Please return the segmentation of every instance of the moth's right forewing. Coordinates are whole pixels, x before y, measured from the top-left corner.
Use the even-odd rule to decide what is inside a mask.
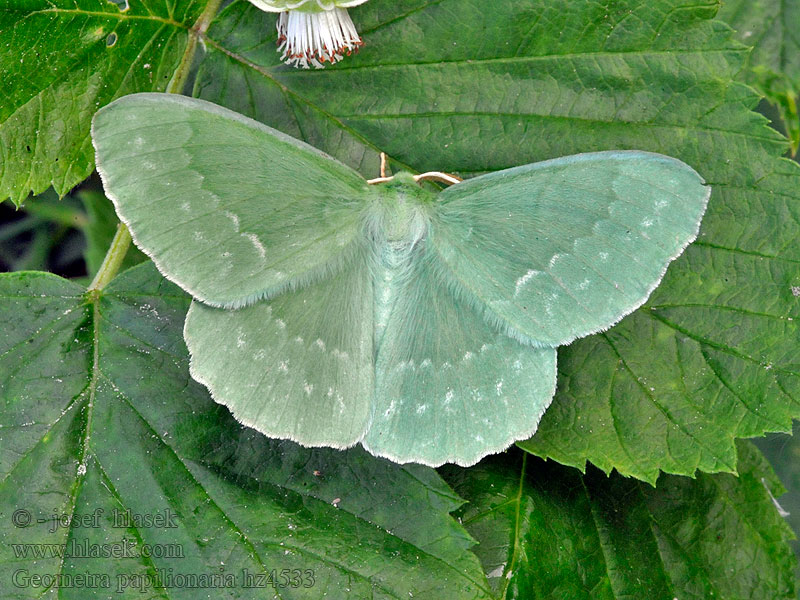
[[[358,173],[313,148],[241,115],[201,100],[167,94],[137,94],[117,100],[97,113],[92,127],[99,173],[122,221],[127,224],[137,245],[152,258],[162,273],[198,299],[215,306],[237,307],[292,287],[303,286],[340,268],[354,249],[363,206],[374,193]]]

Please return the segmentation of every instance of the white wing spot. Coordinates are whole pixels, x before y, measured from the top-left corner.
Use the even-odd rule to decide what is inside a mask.
[[[195,233],[194,231],[194,239],[197,241],[204,241],[205,239],[204,235],[200,231],[196,231]]]
[[[310,384],[307,382],[305,380],[303,384],[306,395],[310,396],[313,391],[314,387],[313,384]]]
[[[431,360],[426,358],[419,364],[420,368],[423,368],[430,367],[432,364]],[[413,361],[411,361],[412,363],[413,366]]]
[[[396,404],[395,400],[392,400],[389,406],[383,415],[387,418],[394,414],[394,413],[396,409]]]
[[[303,338],[299,336],[298,336],[293,340],[297,343],[303,343]]]
[[[646,218],[641,222],[641,226],[647,228],[651,227],[653,224],[653,223],[652,219],[648,218]]]
[[[448,389],[445,395],[444,404],[445,406],[449,405],[452,401],[454,397],[454,393],[452,389]]]
[[[513,366],[514,370],[517,371],[521,371],[522,367],[522,364],[520,360],[518,359],[514,361]]]
[[[318,338],[314,343],[315,345],[323,351],[325,351],[325,345],[324,341]]]
[[[285,373],[289,372],[288,371],[288,362],[286,361],[281,361],[279,365],[279,370]]]
[[[792,286],[791,289],[791,291],[794,297],[800,297],[800,286]]]
[[[474,439],[478,442],[480,443],[484,442],[484,440],[481,435],[476,435]]]
[[[236,231],[238,232],[239,231],[240,223],[239,219],[237,215],[229,211],[225,211],[225,214],[232,222]]]
[[[497,381],[496,386],[496,392],[498,396],[501,396],[502,394],[503,380],[501,379]]]
[[[181,205],[181,210],[183,210],[185,212],[189,212],[191,211],[191,207],[189,202],[188,201],[184,201]]]
[[[473,353],[469,351],[467,351],[464,355],[464,361],[469,360],[473,357]]]
[[[607,252],[600,252],[598,255],[601,260],[605,262],[608,259],[609,255]]]
[[[333,396],[334,392],[333,388],[331,387],[330,386],[326,394],[329,398]]]
[[[428,407],[427,404],[422,404],[417,407],[416,412],[419,416],[425,413]]]
[[[535,276],[541,274],[541,271],[530,269],[522,276],[516,280],[515,291],[514,295],[517,296],[523,287]]]
[[[549,268],[553,268],[558,259],[563,255],[556,253],[551,258],[549,262]]]
[[[246,342],[244,338],[244,335],[240,333],[237,338],[237,348],[241,348],[245,346]]]
[[[590,282],[590,280],[588,279],[584,279],[578,286],[579,289],[584,290],[589,286]]]
[[[274,321],[279,329],[284,329],[286,328],[286,324],[285,323],[282,319],[279,318]]]
[[[245,233],[244,235],[250,240],[258,252],[261,258],[265,258],[266,254],[266,250],[262,243],[256,235],[251,233]]]

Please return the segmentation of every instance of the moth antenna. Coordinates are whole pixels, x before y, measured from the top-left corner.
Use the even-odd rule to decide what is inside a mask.
[[[381,151],[380,156],[380,177],[385,179],[386,175],[387,157],[385,153]]]
[[[439,172],[427,172],[425,173],[413,176],[415,182],[419,183],[420,181],[433,180],[445,183],[451,185],[459,183],[463,181],[463,179],[455,175]],[[395,176],[385,176],[385,174],[380,177],[368,180],[367,183],[372,185],[380,183],[385,183],[393,180]]]
[[[457,176],[437,171],[438,172],[428,172],[414,176],[414,180],[417,182],[424,180],[434,180],[449,184],[451,185],[459,183],[463,181],[463,179]]]
[[[367,183],[371,185],[382,183],[385,183],[393,180],[394,178],[393,176],[387,177],[382,177],[376,178],[368,180],[367,179]]]

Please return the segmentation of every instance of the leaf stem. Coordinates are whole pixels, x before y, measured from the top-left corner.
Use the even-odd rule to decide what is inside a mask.
[[[131,244],[131,236],[127,227],[123,222],[118,223],[115,235],[99,269],[94,279],[88,288],[89,292],[102,290],[116,275],[120,268]]]
[[[788,114],[786,127],[790,141],[790,152],[792,158],[796,158],[798,153],[798,148],[800,145],[800,127],[798,127],[800,116],[798,113],[798,107],[793,93],[790,91],[786,93],[786,105]]]

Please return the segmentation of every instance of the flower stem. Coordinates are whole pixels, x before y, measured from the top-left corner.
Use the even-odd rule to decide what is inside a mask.
[[[223,0],[209,0],[205,8],[194,25],[190,30],[186,48],[179,64],[165,90],[168,93],[182,93],[188,79],[194,59],[199,39],[204,36],[209,27]]]
[[[181,94],[188,79],[194,59],[200,37],[204,36],[223,0],[209,0],[205,8],[194,25],[189,32],[186,47],[179,63],[172,77],[165,90],[168,93]],[[117,274],[131,244],[131,236],[127,226],[119,221],[115,235],[99,269],[88,289],[90,292],[102,290]]]
[[[115,235],[100,267],[94,279],[88,288],[90,292],[102,290],[116,275],[120,268],[127,252],[131,244],[131,236],[126,225],[120,222],[117,227]]]

